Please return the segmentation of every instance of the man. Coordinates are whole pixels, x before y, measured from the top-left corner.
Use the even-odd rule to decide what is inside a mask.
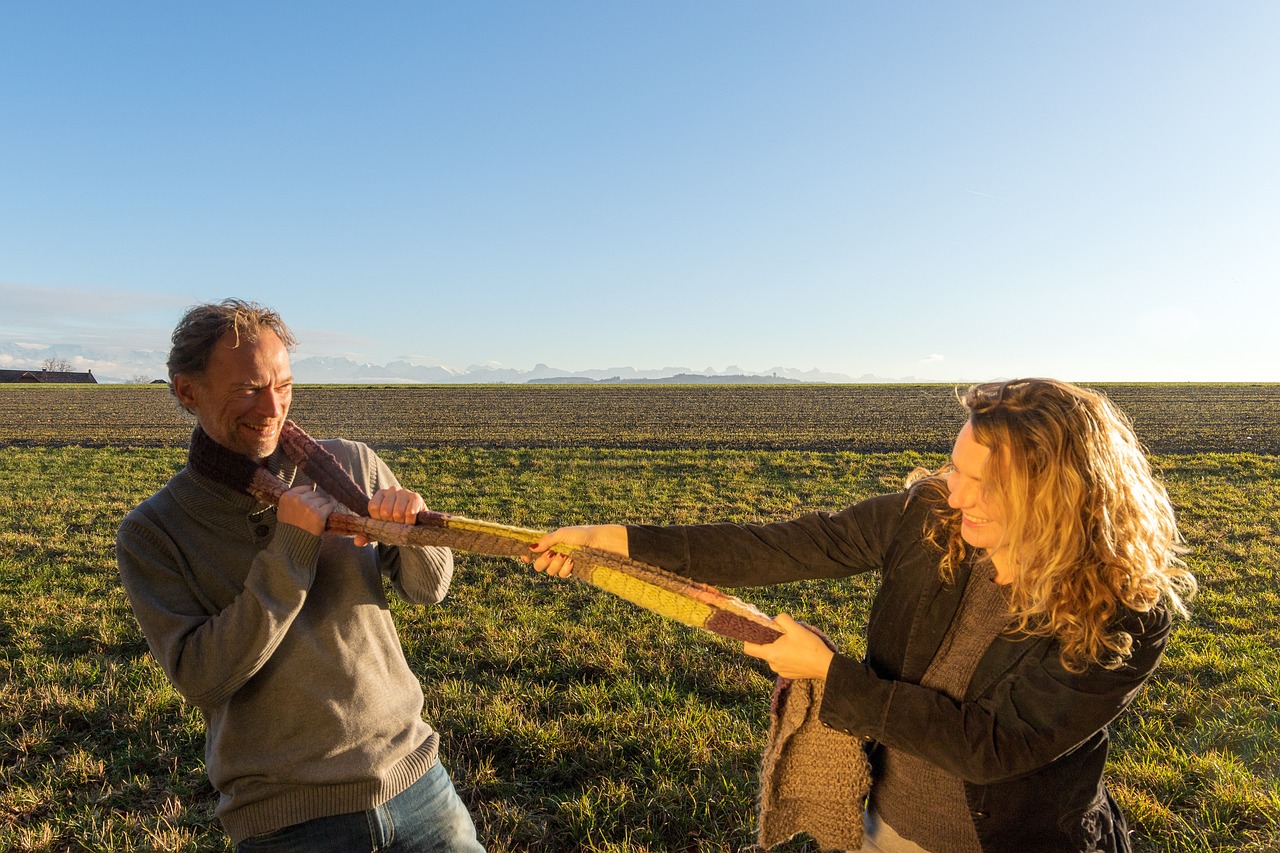
[[[117,533],[117,558],[126,592],[154,657],[183,696],[201,709],[206,721],[206,766],[220,796],[217,814],[239,853],[254,851],[482,851],[470,816],[438,758],[439,735],[422,719],[423,691],[407,663],[387,607],[382,575],[408,600],[425,605],[443,600],[454,566],[449,549],[387,546],[323,533],[327,515],[337,506],[277,449],[293,393],[289,351],[296,341],[277,313],[253,303],[230,299],[189,309],[174,331],[168,366],[173,394],[197,419],[187,465],[158,492],[128,514]],[[340,440],[322,442],[372,497],[369,507],[372,518],[407,523],[425,506],[419,494],[403,488],[379,457],[364,444]],[[274,509],[239,490],[223,469],[243,468],[246,460],[265,467],[291,486]]]

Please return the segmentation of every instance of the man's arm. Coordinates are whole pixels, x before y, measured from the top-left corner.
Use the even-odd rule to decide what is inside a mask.
[[[183,543],[175,540],[156,517],[136,510],[124,520],[117,535],[117,559],[123,585],[154,657],[181,694],[196,706],[214,707],[224,702],[260,670],[278,646],[301,609],[315,577],[321,538],[309,531],[327,515],[327,498],[308,487],[291,490],[282,501],[273,541],[255,555],[246,573],[243,590],[225,607],[207,599],[193,579]]]
[[[391,581],[398,594],[407,601],[417,604],[437,604],[445,598],[452,580],[454,565],[452,551],[447,548],[428,546],[395,546],[378,543],[380,569]],[[418,493],[403,488],[393,473],[370,448],[360,443],[359,448],[374,488],[369,506],[370,516],[379,520],[413,523],[419,511],[426,509],[425,503]],[[356,543],[361,544],[362,537],[357,537]]]

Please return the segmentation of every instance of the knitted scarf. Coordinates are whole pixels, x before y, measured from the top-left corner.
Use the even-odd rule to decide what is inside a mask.
[[[369,497],[332,455],[293,422],[286,421],[281,433],[280,450],[317,485],[352,511],[331,513],[325,530],[346,535],[361,533],[385,544],[446,547],[493,556],[521,557],[530,555],[529,546],[541,539],[544,532],[422,510],[412,525],[368,518]],[[766,645],[782,635],[771,618],[752,606],[713,587],[610,552],[582,546],[559,544],[553,550],[573,557],[572,576],[658,614],[731,639]],[[268,469],[215,443],[197,426],[188,459],[194,470],[271,504],[277,503],[288,486]]]
[[[778,679],[773,696],[770,731],[762,762],[758,841],[768,849],[805,830],[824,848],[854,850],[861,846],[863,804],[870,786],[870,771],[862,740],[827,727],[818,720],[823,681]],[[447,547],[489,555],[517,557],[529,554],[528,546],[543,537],[541,532],[435,512],[420,512],[414,525],[368,519],[368,496],[331,454],[292,422],[285,422],[279,446],[288,462],[274,455],[263,466],[218,444],[198,425],[193,434],[187,463],[195,472],[271,504],[277,503],[292,477],[288,460],[308,475],[312,481],[355,513],[332,512],[326,523],[327,531],[347,535],[362,533],[387,544]],[[572,576],[664,616],[727,638],[761,644],[772,642],[781,635],[771,619],[753,607],[714,588],[652,566],[597,549],[560,545],[554,549],[573,556]]]

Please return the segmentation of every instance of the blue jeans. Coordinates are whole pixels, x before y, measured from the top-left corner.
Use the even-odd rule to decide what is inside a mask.
[[[405,791],[375,809],[317,819],[246,840],[236,846],[236,853],[358,853],[378,851],[389,853],[485,853],[477,839],[472,819],[442,764],[438,762]]]

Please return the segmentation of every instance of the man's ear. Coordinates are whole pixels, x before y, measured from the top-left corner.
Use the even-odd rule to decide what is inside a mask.
[[[188,411],[195,415],[196,409],[195,382],[187,375],[178,372],[173,379],[173,391],[179,403]]]

